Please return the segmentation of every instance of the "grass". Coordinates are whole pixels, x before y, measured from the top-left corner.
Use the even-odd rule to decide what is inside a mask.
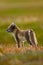
[[[35,31],[39,45],[43,45],[43,29],[39,26],[42,25],[38,22],[33,22],[29,23],[24,23],[26,24],[22,23],[16,23],[17,25],[20,29],[25,29],[23,30],[28,29],[33,29]],[[9,25],[9,23],[6,24],[6,23],[0,26],[0,43],[3,43],[1,44],[5,43],[6,44],[15,43],[15,41],[11,34],[6,32],[6,30]]]
[[[31,17],[32,16],[33,17],[34,16],[38,18],[40,21],[33,22],[25,22],[24,24],[24,21],[17,23],[19,22],[13,22],[17,24],[17,26],[21,29],[25,29],[23,30],[28,29],[33,29],[35,31],[38,42],[39,45],[42,46],[43,46],[43,24],[42,20],[40,20],[42,18],[43,20],[43,0],[0,0],[0,65],[43,65],[43,48],[42,50],[38,49],[40,50],[34,50],[34,48],[31,48],[31,51],[30,48],[30,47],[27,46],[27,42],[25,43],[26,47],[25,49],[25,45],[23,48],[19,48],[19,49],[15,47],[14,47],[16,43],[14,39],[10,33],[6,32],[7,27],[10,25],[11,21],[13,21],[13,17],[20,16],[27,16]],[[11,17],[10,19],[8,18]],[[9,19],[9,23],[8,21]],[[2,43],[2,47],[1,45]],[[4,22],[5,21],[7,22]]]
[[[23,65],[42,65],[43,64],[42,60],[43,62],[43,52],[35,51],[36,52],[30,51],[27,52],[22,54],[18,53],[14,54],[13,53],[9,54],[11,53],[7,54],[6,54],[2,56],[0,56],[0,64],[3,65],[20,65],[18,64]]]
[[[43,0],[34,0],[36,1],[32,0],[0,0],[0,1],[9,2],[34,2],[43,1]]]
[[[10,9],[0,10],[0,16],[8,16],[11,15],[9,16],[13,15],[12,16],[16,15],[14,16],[19,15],[34,15],[32,16],[37,15],[35,16],[41,15],[39,16],[43,15],[43,7],[39,7],[41,8],[11,8],[13,9],[8,8]]]
[[[0,5],[0,16],[10,16],[23,15],[36,16],[42,16],[43,14],[43,0],[40,0],[40,1],[38,0],[34,0],[36,1],[32,0],[25,0],[25,1],[23,0],[17,0],[19,1],[15,0],[17,1],[13,0],[14,1],[10,0],[12,1],[8,0],[2,0],[2,3],[1,1],[2,5]],[[18,2],[23,2],[21,4]],[[25,2],[26,1],[27,1],[27,3]],[[41,3],[39,2],[41,1]],[[4,1],[4,2],[3,3],[3,1]],[[11,3],[10,4],[10,2],[11,2]],[[16,3],[15,4],[15,2],[16,2]]]

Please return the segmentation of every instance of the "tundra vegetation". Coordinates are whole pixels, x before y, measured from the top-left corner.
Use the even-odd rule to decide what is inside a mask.
[[[43,0],[0,0],[0,65],[43,65]],[[16,43],[14,39],[11,34],[7,33],[6,31],[7,27],[13,22],[21,29],[25,29],[23,30],[28,29],[33,29],[35,31],[38,42],[39,47],[38,48],[38,49],[33,48],[35,47],[29,47],[31,46],[27,44],[27,42],[24,43],[24,47],[18,48],[16,47]]]

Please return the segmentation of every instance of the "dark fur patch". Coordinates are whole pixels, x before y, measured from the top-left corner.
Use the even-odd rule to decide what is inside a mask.
[[[16,26],[15,25],[11,25],[7,30],[9,32],[13,32],[16,28]]]
[[[30,34],[32,43],[35,44],[36,44],[34,38],[34,34],[32,30],[30,30]]]
[[[30,45],[32,45],[31,41],[29,39],[28,31],[25,32],[25,37],[28,43],[30,43]]]

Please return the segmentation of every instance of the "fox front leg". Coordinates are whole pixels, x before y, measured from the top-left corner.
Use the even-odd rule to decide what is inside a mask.
[[[19,49],[20,47],[20,40],[17,33],[16,35],[15,33],[16,42],[18,46]]]

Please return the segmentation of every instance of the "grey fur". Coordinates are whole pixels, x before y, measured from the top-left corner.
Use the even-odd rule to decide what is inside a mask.
[[[12,33],[14,38],[15,38],[16,41],[18,45],[18,49],[20,47],[20,43],[22,43],[26,41],[31,45],[33,46],[37,46],[38,43],[36,38],[35,33],[34,31],[30,29],[28,30],[21,30],[13,23],[8,27],[7,32],[8,32]]]

